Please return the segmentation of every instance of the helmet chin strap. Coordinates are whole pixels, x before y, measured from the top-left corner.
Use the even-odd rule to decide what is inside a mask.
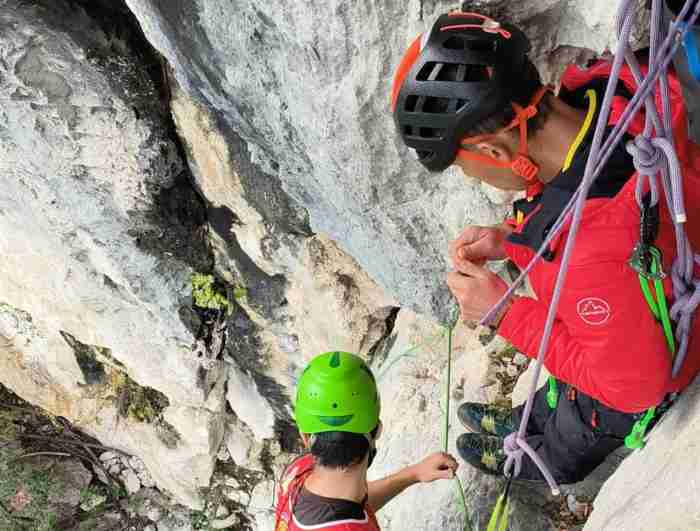
[[[527,121],[537,114],[537,106],[551,87],[543,86],[537,90],[528,106],[524,108],[515,102],[511,103],[515,113],[514,119],[505,127],[494,133],[463,138],[461,144],[473,145],[493,139],[496,135],[519,127],[519,139],[518,152],[514,160],[502,162],[492,157],[461,148],[458,150],[457,157],[478,162],[487,166],[503,168],[508,168],[515,174],[523,178],[527,184],[527,197],[531,198],[540,193],[543,187],[542,182],[538,179],[539,167],[528,155]]]

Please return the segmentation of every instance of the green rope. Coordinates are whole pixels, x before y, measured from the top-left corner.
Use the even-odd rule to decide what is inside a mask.
[[[450,399],[452,364],[453,345],[452,338],[455,324],[453,324],[419,344],[411,347],[388,362],[382,369],[377,378],[380,382],[388,371],[398,362],[403,358],[413,356],[415,352],[420,350],[427,346],[431,346],[441,340],[447,335],[448,340],[447,357],[447,373],[445,393],[445,405],[443,429],[443,449],[447,453],[449,448],[450,410]],[[468,512],[466,499],[460,478],[455,474],[455,487],[459,495],[462,511],[465,517],[464,531],[473,531],[471,524],[471,519]]]
[[[444,427],[443,438],[443,448],[445,453],[448,453],[449,445],[450,411],[451,370],[452,364],[452,337],[455,324],[446,329],[448,339],[447,360],[447,371],[445,395]],[[471,520],[467,507],[466,499],[461,481],[456,473],[454,474],[455,483],[455,487],[458,491],[462,508],[465,519],[464,531],[472,531]]]
[[[450,400],[451,378],[452,354],[452,342],[453,328],[451,327],[447,330],[448,340],[447,363],[447,371],[445,395],[444,429],[443,438],[444,453],[448,453],[450,418],[449,420],[450,410]]]

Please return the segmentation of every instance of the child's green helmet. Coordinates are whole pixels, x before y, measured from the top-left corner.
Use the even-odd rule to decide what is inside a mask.
[[[380,402],[376,382],[370,370],[360,357],[346,352],[327,352],[316,357],[308,364],[298,383],[295,405],[295,415],[298,428],[302,433],[311,434],[336,431],[363,434],[371,433],[379,424]]]

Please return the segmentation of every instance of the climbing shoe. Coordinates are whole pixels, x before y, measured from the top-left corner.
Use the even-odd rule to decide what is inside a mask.
[[[458,416],[460,421],[464,427],[476,433],[482,433],[504,437],[515,431],[511,409],[503,408],[487,404],[475,403],[463,403],[458,410]]]
[[[487,474],[494,475],[502,475],[506,457],[503,450],[503,439],[495,436],[471,433],[463,433],[457,440],[457,448],[460,455],[467,463]]]

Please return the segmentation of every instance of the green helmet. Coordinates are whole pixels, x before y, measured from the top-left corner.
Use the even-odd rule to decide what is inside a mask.
[[[334,431],[367,434],[373,431],[379,423],[380,403],[378,391],[374,377],[364,361],[356,355],[344,352],[327,352],[316,357],[307,365],[298,383],[295,405],[295,415],[298,428],[302,433],[313,434]]]

